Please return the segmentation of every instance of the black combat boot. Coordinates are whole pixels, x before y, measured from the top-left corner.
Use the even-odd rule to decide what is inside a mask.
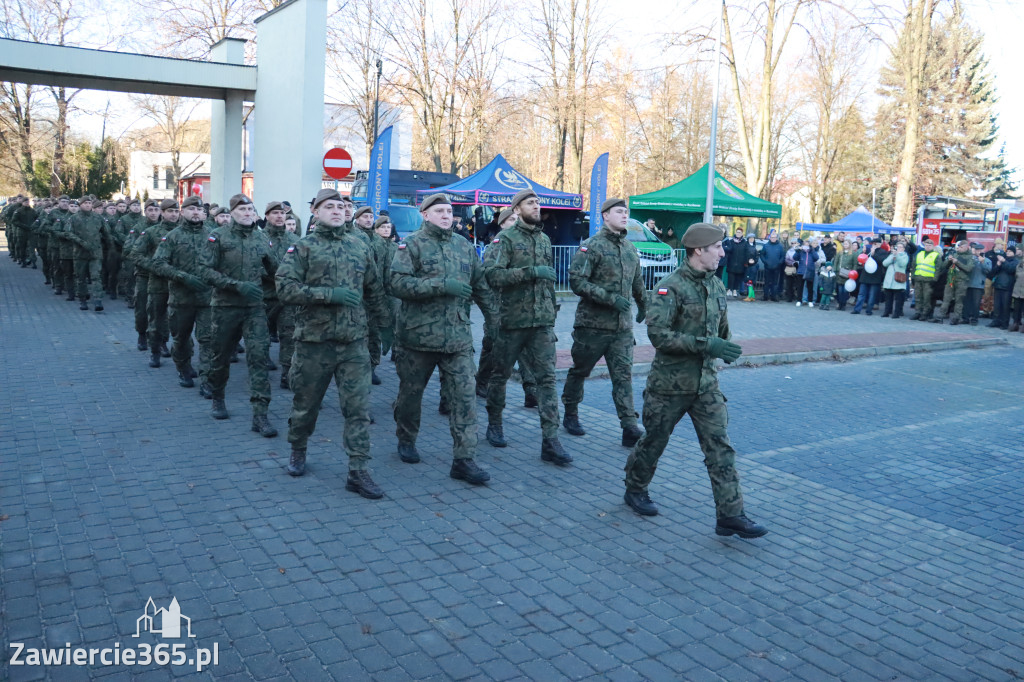
[[[242,354],[246,353],[244,345],[240,342],[236,345],[236,353],[238,354]]]
[[[961,324],[961,319],[958,317],[954,316],[950,318],[950,326],[956,326],[960,324]]]
[[[239,362],[239,357],[237,352],[233,352],[230,358],[230,363],[235,364]]]
[[[194,379],[198,377],[199,375],[197,371],[193,366],[189,365],[188,369],[188,373],[190,377]]]
[[[76,300],[76,298],[72,292],[65,300],[70,302]]]
[[[406,463],[417,463],[421,461],[420,456],[415,446],[415,444],[402,442],[398,442],[398,453],[401,460]]]
[[[159,347],[160,353],[163,358],[170,358],[171,354],[167,346],[166,342],[162,342]]]
[[[657,507],[651,500],[647,491],[633,491],[627,490],[624,495],[624,500],[626,504],[638,514],[645,516],[654,516],[658,515],[659,511]]]
[[[200,384],[199,393],[200,396],[205,399],[212,399],[212,389],[209,384],[204,382]]]
[[[89,310],[89,307],[87,301],[83,298],[80,302],[80,310],[87,311]]]
[[[438,411],[441,415],[446,416],[450,416],[451,412],[447,401],[443,396],[439,402]]]
[[[223,398],[212,397],[212,401],[211,416],[215,419],[221,420],[230,418]]]
[[[144,351],[148,350],[148,344],[147,339],[145,333],[139,333],[138,336],[137,347],[139,351]]]
[[[352,492],[356,492],[363,497],[369,499],[380,499],[384,494],[382,490],[372,479],[368,471],[363,470],[359,471],[349,471],[348,477],[345,488]]]
[[[381,385],[382,381],[381,380],[376,373],[375,369],[371,371],[371,381],[372,385]]]
[[[579,423],[578,414],[579,413],[567,411],[563,418],[563,426],[570,435],[577,436],[583,436],[587,434]]]
[[[149,367],[154,368],[159,368],[161,365],[161,357],[158,349],[154,349],[151,354],[151,358],[149,362]]]
[[[488,392],[487,384],[483,384],[477,383],[476,388],[476,393],[477,397],[485,399],[487,398],[487,390]]]
[[[486,434],[486,439],[491,446],[498,448],[503,448],[507,446],[507,442],[504,437],[502,424],[488,423]]]
[[[305,472],[306,449],[301,449],[293,448],[291,452],[289,463],[287,467],[287,473],[294,477],[302,476]]]
[[[280,381],[280,388],[286,390],[290,390],[290,383],[288,377],[289,373],[288,369],[282,369],[282,373]]]
[[[490,475],[476,464],[474,459],[465,458],[453,460],[452,466],[450,472],[450,477],[458,480],[462,480],[474,485],[482,485],[490,480]]]
[[[622,429],[622,434],[621,445],[624,447],[633,447],[643,435],[644,431],[635,424]]]
[[[546,438],[542,440],[542,450],[541,457],[543,461],[551,462],[559,466],[565,466],[572,462],[573,458],[564,449],[557,437],[555,438]]]
[[[100,303],[98,303],[94,306],[94,310],[97,312],[101,312],[104,310],[104,306]]]
[[[276,333],[272,333],[270,336],[270,343],[275,344],[275,343],[279,343],[279,337]]]
[[[526,393],[524,400],[524,408],[538,408],[538,401],[536,395],[533,393]]]
[[[195,386],[194,381],[190,375],[186,372],[178,372],[179,386],[185,388],[191,388]]]
[[[737,516],[718,518],[715,530],[716,534],[722,536],[729,536],[736,534],[743,538],[749,539],[763,536],[768,532],[766,528],[748,519],[743,513]]]
[[[253,415],[251,430],[258,433],[263,437],[268,438],[276,437],[278,433],[277,429],[270,423],[266,415]]]
[[[273,361],[273,360],[268,357],[268,359],[266,365],[266,369],[269,371],[275,371],[279,368],[277,366]]]

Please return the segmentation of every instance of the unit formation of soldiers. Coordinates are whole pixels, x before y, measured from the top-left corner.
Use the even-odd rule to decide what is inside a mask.
[[[394,409],[398,457],[408,465],[421,462],[417,445],[424,389],[436,368],[441,382],[440,412],[448,417],[453,446],[450,478],[485,485],[491,477],[477,462],[477,397],[485,399],[489,446],[508,447],[503,425],[507,383],[518,363],[528,407],[538,407],[541,430],[540,459],[562,468],[574,461],[559,439],[559,425],[574,437],[586,436],[579,412],[585,380],[602,357],[607,364],[626,457],[623,501],[640,516],[659,514],[647,491],[675,425],[688,414],[704,454],[716,508],[716,534],[754,538],[768,531],[745,516],[733,449],[728,438],[726,401],[718,386],[716,361],[734,362],[743,350],[729,339],[726,290],[715,274],[722,252],[723,230],[707,223],[691,226],[681,239],[687,258],[649,294],[644,289],[638,252],[625,236],[629,211],[622,199],[608,199],[601,208],[603,229],[580,245],[569,266],[569,286],[580,298],[573,329],[572,365],[563,388],[561,421],[555,378],[555,321],[558,310],[551,243],[542,230],[539,197],[530,189],[517,194],[499,216],[500,231],[480,259],[472,243],[452,231],[453,209],[445,194],[430,195],[420,206],[422,226],[399,244],[393,238],[393,224],[331,189],[323,189],[310,204],[313,217],[304,238],[295,231],[299,221],[286,201],[267,204],[261,229],[253,202],[242,193],[207,212],[199,198],[100,203],[93,197],[11,201],[0,214],[7,227],[12,258],[26,268],[42,268],[46,284],[84,310],[103,311],[103,300],[121,297],[133,308],[139,351],[148,351],[150,368],[171,357],[181,385],[210,400],[213,419],[229,419],[225,391],[231,365],[245,353],[253,431],[269,438],[279,433],[267,416],[271,395],[269,372],[281,368],[281,387],[294,393],[287,438],[291,446],[287,474],[301,477],[307,468],[307,446],[332,379],[338,389],[349,472],[345,488],[373,500],[385,494],[370,474],[369,395],[381,358],[391,353],[400,382]],[[645,321],[656,353],[644,392],[643,431],[638,424],[632,392],[633,324]],[[475,303],[485,319],[480,362],[475,364],[470,314]],[[271,341],[279,341],[278,364],[270,358]]]

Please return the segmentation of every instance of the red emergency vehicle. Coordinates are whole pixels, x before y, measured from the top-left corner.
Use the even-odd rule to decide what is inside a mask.
[[[1024,243],[1024,208],[958,198],[929,196],[922,198],[924,203],[918,208],[916,226],[918,243],[927,236],[943,247],[948,247],[963,239],[983,243],[987,249],[992,248],[997,238],[1007,245]]]

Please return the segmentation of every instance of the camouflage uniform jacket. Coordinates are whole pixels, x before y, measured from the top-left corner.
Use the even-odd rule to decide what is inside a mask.
[[[618,234],[605,227],[594,236],[582,243],[572,260],[569,273],[569,281],[572,291],[581,297],[573,326],[610,331],[631,331],[633,327],[633,318],[631,310],[620,312],[613,307],[617,296],[634,299],[640,311],[645,311],[645,293],[637,248],[622,234]]]
[[[131,254],[136,265],[147,273],[149,277],[149,285],[147,291],[151,293],[164,293],[169,291],[166,278],[162,277],[154,271],[153,260],[157,248],[162,239],[171,231],[177,227],[176,223],[162,221],[152,225],[147,225],[142,231],[137,233],[137,237],[131,249]]]
[[[34,233],[33,226],[40,213],[36,209],[27,204],[23,204],[18,210],[14,211],[9,222],[14,222],[18,228],[26,234]]]
[[[102,257],[102,242],[103,220],[101,216],[93,212],[80,212],[69,218],[67,236],[75,244],[74,259],[96,259]]]
[[[500,304],[499,323],[501,328],[512,329],[539,327],[552,327],[555,322],[556,312],[553,281],[534,279],[531,269],[535,266],[553,266],[553,260],[551,244],[539,225],[533,226],[519,220],[511,227],[502,231],[487,249],[495,251],[494,256],[486,270],[488,284],[498,291]]]
[[[283,258],[288,248],[298,242],[299,238],[295,234],[287,232],[283,227],[279,228],[268,225],[264,231],[264,235],[268,238],[271,246],[270,251],[275,261],[279,263],[283,261]],[[278,299],[276,288],[275,277],[263,278],[264,301]]]
[[[977,261],[970,252],[966,253],[956,253],[953,259],[948,262],[947,268],[949,268],[948,285],[952,286],[957,283],[966,283],[970,280],[971,274],[977,265]]]
[[[55,226],[53,232],[58,237],[60,259],[73,259],[76,251],[76,246],[69,236],[70,232],[70,220],[79,213],[73,213],[69,210]]]
[[[714,271],[706,273],[693,270],[685,261],[678,269],[660,281],[651,295],[647,314],[648,336],[657,350],[646,385],[648,390],[664,394],[701,394],[718,389],[717,371],[714,358],[706,353],[707,339],[717,336],[727,340],[731,338],[727,315],[726,289]]]
[[[387,246],[384,239],[371,228],[367,229],[362,228],[354,224],[354,228],[365,236],[372,249],[379,272],[383,275],[390,264],[385,262],[387,258],[388,254]]]
[[[348,343],[367,338],[369,324],[379,327],[389,326],[389,320],[384,305],[383,284],[380,280],[373,254],[364,237],[345,225],[336,228],[320,225],[315,233],[306,236],[288,248],[276,276],[279,299],[286,304],[299,306],[295,316],[295,340],[309,342],[335,342]],[[329,303],[334,287],[344,287],[363,294],[364,305],[349,306]]]
[[[412,234],[398,248],[390,269],[391,291],[395,297],[415,304],[403,305],[399,317],[396,339],[401,347],[416,350],[447,353],[472,351],[473,342],[468,302],[459,297],[446,295],[443,290],[444,279],[453,279],[473,287],[473,298],[483,311],[492,305],[483,266],[472,244],[464,239],[427,221],[421,228]]]
[[[137,265],[135,256],[134,247],[143,231],[150,227],[155,226],[158,222],[151,222],[144,218],[140,221],[137,221],[134,225],[128,229],[123,247],[123,257],[130,263],[136,265],[136,276],[148,279],[149,273],[145,270]]]
[[[262,296],[259,300],[251,300],[240,293],[239,286],[244,283],[261,284],[264,275],[274,277],[278,264],[271,253],[271,242],[255,225],[245,226],[236,223],[233,218],[229,223],[210,232],[200,256],[198,277],[215,287],[211,300],[211,306],[254,307],[263,306]]]
[[[160,276],[169,281],[169,304],[173,306],[187,306],[206,307],[210,305],[211,291],[196,292],[184,283],[187,274],[198,277],[200,255],[204,250],[210,234],[202,222],[191,223],[186,221],[161,239],[151,262],[153,270]]]

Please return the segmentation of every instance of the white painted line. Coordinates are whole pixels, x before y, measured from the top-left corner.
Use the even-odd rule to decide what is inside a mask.
[[[350,169],[352,166],[352,160],[332,159],[325,159],[323,164],[325,168],[346,168]]]

